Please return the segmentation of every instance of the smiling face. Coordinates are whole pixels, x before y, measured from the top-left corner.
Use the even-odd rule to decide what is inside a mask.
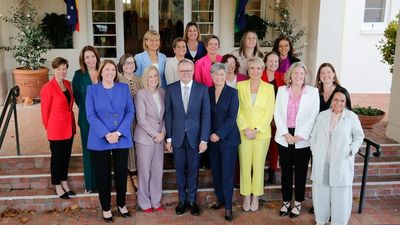
[[[92,69],[96,68],[97,59],[95,53],[92,51],[88,50],[84,52],[84,62],[86,65],[88,69]]]
[[[211,38],[207,43],[207,45],[205,47],[207,51],[208,54],[213,55],[217,54],[219,47],[219,43],[218,39],[214,38]]]
[[[326,67],[321,68],[320,73],[320,81],[324,84],[333,84],[334,80],[335,74],[332,69],[332,68],[328,66],[324,66]]]
[[[186,43],[183,41],[179,41],[176,46],[173,50],[174,52],[177,57],[184,57],[184,54],[185,56],[187,50],[186,47]]]
[[[153,51],[158,51],[158,50],[160,46],[160,39],[159,37],[155,35],[152,35],[148,37],[145,41],[146,47],[147,45],[148,50]]]
[[[303,67],[299,66],[298,66],[296,67],[295,67],[291,75],[291,84],[295,86],[302,86],[305,82],[305,73],[306,73]]]
[[[108,63],[106,64],[105,64],[101,72],[101,75],[103,82],[112,83],[113,83],[116,76],[116,68],[113,64],[109,63]]]
[[[123,73],[126,74],[133,74],[133,73],[135,70],[135,61],[133,57],[130,57],[126,59],[126,60],[123,64]]]
[[[236,66],[236,60],[235,62],[234,58],[230,57],[231,58],[228,58],[225,64],[226,64],[227,70],[229,74],[233,74],[235,72]]]
[[[342,112],[346,105],[346,97],[343,93],[339,92],[336,92],[333,97],[332,100],[331,106],[334,113],[338,113]]]
[[[263,67],[257,63],[255,62],[253,62],[248,64],[248,73],[250,77],[251,80],[256,80],[261,79],[262,74],[263,70]]]
[[[197,41],[198,35],[198,30],[196,26],[193,25],[189,27],[188,30],[187,36],[189,40],[196,41]]]
[[[67,74],[67,65],[65,64],[61,64],[60,66],[54,69],[54,75],[57,80],[60,81],[64,80]]]
[[[288,53],[290,50],[290,46],[289,41],[285,40],[281,40],[279,43],[278,51],[281,57],[282,58],[286,58],[288,54]]]
[[[214,86],[219,87],[224,85],[226,80],[226,74],[225,70],[221,69],[220,70],[213,73],[211,75],[214,85]]]
[[[182,63],[178,64],[178,72],[181,83],[182,81],[184,84],[188,84],[193,79],[194,69],[193,65],[187,62]]]
[[[278,56],[274,54],[270,54],[267,58],[266,62],[266,66],[268,71],[274,72],[278,69],[279,63],[279,58]]]
[[[246,36],[245,47],[248,48],[255,48],[255,47],[257,43],[257,39],[256,34],[252,32],[248,32]]]
[[[154,69],[150,71],[148,77],[148,88],[151,89],[156,89],[158,87],[159,81],[159,75],[157,70]]]

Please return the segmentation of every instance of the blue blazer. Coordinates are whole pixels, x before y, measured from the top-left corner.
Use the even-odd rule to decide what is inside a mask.
[[[172,138],[172,145],[174,148],[178,148],[182,147],[186,130],[189,145],[194,149],[198,149],[201,140],[202,141],[208,142],[210,133],[210,102],[207,87],[194,81],[191,88],[187,112],[185,114],[182,98],[181,87],[180,80],[169,85],[166,90],[165,105],[165,118],[167,138]]]
[[[237,146],[241,143],[240,138],[240,134],[237,126],[236,121],[239,105],[238,94],[237,90],[226,85],[224,85],[223,89],[217,103],[215,101],[215,86],[209,88],[209,93],[211,109],[211,134],[216,133],[220,138],[219,142],[216,142],[222,147],[232,147]],[[215,143],[209,142],[211,144]]]
[[[147,51],[142,51],[144,52],[139,53],[134,56],[136,63],[137,68],[136,69],[135,73],[138,77],[142,77],[145,68],[152,64],[150,57]],[[165,55],[163,53],[157,52],[158,58],[158,71],[160,76],[160,80],[161,80],[160,86],[165,89],[167,85],[166,82],[164,70],[165,70],[166,59],[167,59]]]
[[[187,50],[185,56],[185,58],[190,60],[194,62],[193,63],[207,54],[207,51],[205,47],[203,42],[201,41],[198,42],[197,52],[195,56],[196,57],[192,57],[192,55],[190,53],[189,47],[186,45]]]
[[[132,138],[131,127],[135,112],[132,98],[128,87],[125,83],[114,83],[113,92],[113,99],[110,101],[105,89],[101,83],[94,84],[87,87],[86,104],[86,112],[88,121],[90,125],[88,140],[88,149],[97,151],[124,148],[129,148],[133,146]],[[119,139],[118,143],[110,144],[105,137],[109,132],[113,132],[117,131],[122,134]]]

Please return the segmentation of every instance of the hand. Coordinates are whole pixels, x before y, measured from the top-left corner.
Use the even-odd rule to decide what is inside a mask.
[[[295,135],[294,138],[294,143],[298,143],[299,141],[303,140],[303,138],[297,135]]]
[[[289,145],[293,145],[295,142],[295,140],[293,136],[289,133],[288,133],[284,135],[286,141]]]
[[[113,133],[109,133],[105,136],[107,141],[111,144],[117,143],[119,139],[119,135],[115,132],[111,132]]]
[[[173,148],[171,142],[167,142],[165,148],[166,146],[166,149],[167,151],[172,153],[173,152]]]
[[[252,140],[254,140],[256,138],[257,130],[253,129],[246,128],[244,132],[247,139]]]
[[[155,137],[153,139],[155,143],[161,143],[165,136],[165,135],[162,131],[161,133],[157,133]]]
[[[207,143],[201,142],[199,145],[199,153],[202,153],[206,151],[207,149]]]
[[[214,133],[212,135],[211,133],[210,139],[213,143],[214,141],[214,143],[219,141],[220,139],[218,135]]]

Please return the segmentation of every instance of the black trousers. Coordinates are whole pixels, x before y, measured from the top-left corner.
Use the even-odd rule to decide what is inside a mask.
[[[283,197],[283,201],[292,201],[293,183],[293,174],[295,177],[295,200],[299,202],[304,201],[305,192],[306,180],[308,165],[311,155],[310,147],[302,148],[295,148],[295,145],[288,145],[288,147],[283,146],[278,144],[279,158],[280,163],[282,172],[281,179],[282,180],[281,185],[282,193]],[[289,128],[289,133],[294,134],[294,129]]]
[[[125,206],[126,196],[127,177],[128,171],[127,167],[128,159],[128,147],[123,149],[114,149],[110,150],[96,151],[92,150],[93,161],[96,175],[97,179],[97,185],[99,193],[99,197],[101,205],[103,211],[109,211],[111,208],[111,170],[112,164],[114,169],[114,177],[117,196],[117,206],[121,207]]]
[[[51,153],[51,160],[50,164],[51,170],[51,183],[54,185],[60,185],[62,180],[63,181],[67,181],[68,177],[68,173],[69,163],[71,155],[72,144],[73,142],[73,137],[69,138],[71,139],[59,140],[49,140]]]

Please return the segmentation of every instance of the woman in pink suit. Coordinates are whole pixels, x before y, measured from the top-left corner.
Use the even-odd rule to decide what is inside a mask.
[[[71,154],[71,150],[73,141],[73,137],[75,133],[75,123],[74,114],[72,110],[74,102],[74,98],[70,82],[64,79],[66,78],[68,66],[68,60],[57,56],[52,63],[52,67],[54,70],[54,77],[42,87],[40,95],[41,97],[41,104],[42,122],[47,132],[47,136],[50,143],[51,157],[51,183],[55,186],[56,194],[62,199],[69,199],[69,195],[75,195],[75,193],[69,189],[68,182],[67,184],[69,162]]]
[[[138,91],[135,100],[137,123],[134,134],[134,138],[136,149],[139,184],[138,191],[138,202],[139,206],[144,212],[149,213],[156,211],[165,211],[164,207],[161,205],[162,187],[163,163],[163,157],[165,130],[164,112],[165,108],[164,102],[165,92],[160,86],[160,77],[157,68],[151,65],[145,68],[142,78],[142,84],[144,88]]]

